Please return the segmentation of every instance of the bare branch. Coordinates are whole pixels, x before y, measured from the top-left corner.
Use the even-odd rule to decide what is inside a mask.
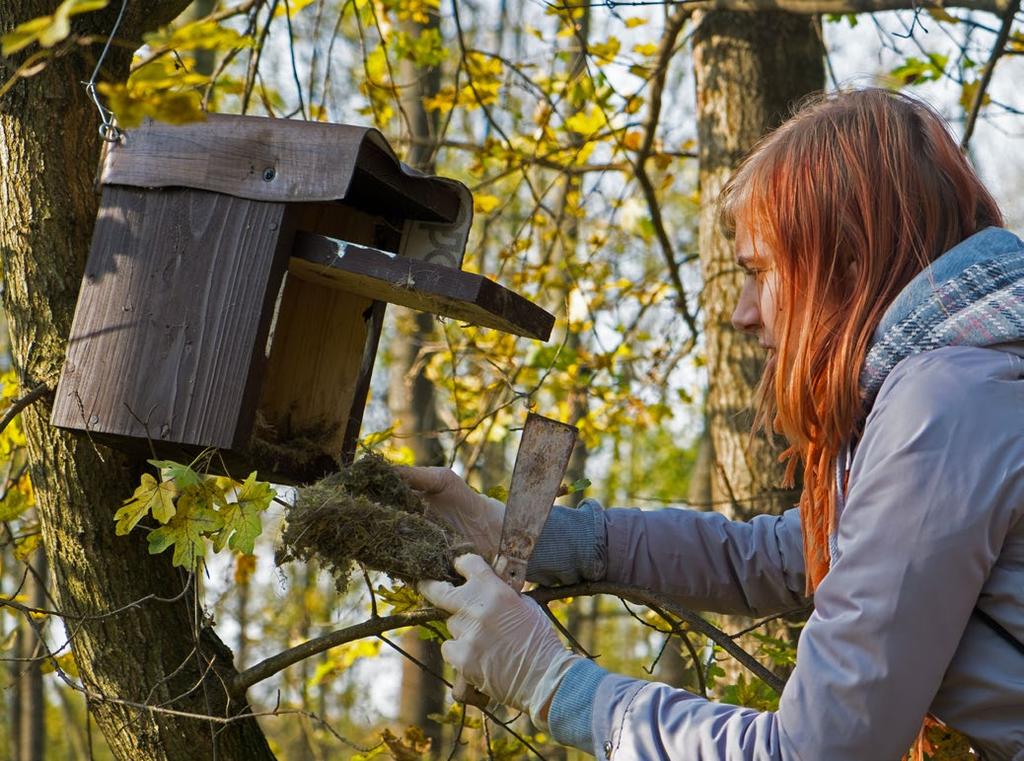
[[[1002,25],[977,89],[967,121],[960,147],[965,150],[971,138],[984,100],[985,92],[991,81],[995,66],[1004,51],[1016,14],[1020,7],[1020,0],[1011,0],[1003,16]]]
[[[719,0],[602,0],[593,2],[576,2],[572,1],[550,6],[556,10],[569,10],[586,7],[601,7],[605,8],[655,6],[684,6],[691,10],[715,10],[748,12],[785,11],[790,13],[811,15],[818,14],[875,13],[883,11],[936,8],[941,9],[960,8],[987,12],[1002,15],[1008,6],[1007,0],[951,0],[947,3],[939,0]]]
[[[670,613],[688,625],[690,629],[707,637],[733,657],[776,692],[781,693],[785,682],[736,644],[730,636],[690,610],[680,605],[666,596],[647,589],[611,582],[588,582],[563,587],[541,588],[529,593],[538,603],[566,597],[586,596],[598,594],[608,594]]]
[[[229,691],[232,696],[239,697],[251,686],[304,659],[345,643],[359,639],[377,636],[394,629],[403,628],[441,619],[444,613],[432,608],[387,616],[372,618],[366,621],[312,639],[274,655],[241,672],[234,678],[229,686]]]
[[[697,336],[699,332],[696,322],[696,316],[690,311],[684,286],[680,273],[680,266],[675,257],[674,248],[667,232],[654,186],[646,169],[646,164],[653,151],[656,131],[660,121],[663,93],[668,71],[668,66],[675,49],[676,41],[691,12],[687,6],[680,6],[667,21],[659,46],[655,76],[652,82],[648,115],[645,122],[643,142],[633,162],[636,177],[641,187],[659,246],[668,269],[670,278],[677,293],[678,309],[692,336]]]
[[[527,593],[539,603],[544,604],[553,600],[602,594],[612,595],[650,607],[668,620],[660,611],[666,612],[686,623],[691,630],[709,638],[775,691],[781,693],[784,681],[769,670],[738,645],[731,636],[666,596],[644,588],[609,582],[589,582],[568,586],[537,589]],[[432,608],[374,618],[312,639],[274,655],[238,674],[228,686],[229,694],[239,699],[249,687],[308,657],[357,639],[380,635],[391,630],[436,621],[446,617],[441,611]]]
[[[18,414],[33,403],[41,398],[49,391],[49,387],[44,383],[39,383],[25,395],[11,403],[0,419],[0,432],[3,432]]]

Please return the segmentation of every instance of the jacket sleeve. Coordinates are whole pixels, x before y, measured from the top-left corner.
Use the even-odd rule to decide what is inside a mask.
[[[806,605],[802,542],[798,509],[793,509],[780,516],[759,516],[748,522],[730,521],[719,513],[667,508],[659,510],[616,509],[604,510],[594,500],[587,500],[576,510],[555,506],[539,540],[528,568],[527,579],[549,585],[604,580],[645,587],[673,597],[683,605],[700,610],[762,616]]]
[[[559,686],[551,708],[552,736],[595,753],[600,758],[632,759],[856,761],[898,759],[911,745],[960,640],[985,579],[997,559],[1006,534],[1024,511],[1022,362],[1000,376],[970,383],[941,350],[907,360],[891,374],[873,409],[854,461],[850,492],[838,526],[838,556],[815,594],[815,609],[800,638],[796,665],[775,713],[719,704],[664,685],[608,674],[588,660],[575,664]]]

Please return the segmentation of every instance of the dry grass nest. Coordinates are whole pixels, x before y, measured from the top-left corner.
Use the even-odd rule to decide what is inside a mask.
[[[290,560],[317,561],[333,575],[339,592],[346,590],[355,562],[408,583],[430,578],[454,581],[461,580],[452,565],[453,558],[473,548],[461,536],[427,516],[425,506],[417,495],[397,474],[391,464],[377,454],[367,453],[354,463],[298,491],[295,505],[288,512],[281,544],[275,556],[278,566]]]

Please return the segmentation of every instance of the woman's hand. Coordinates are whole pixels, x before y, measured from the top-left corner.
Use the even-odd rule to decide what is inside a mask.
[[[465,679],[499,702],[528,712],[536,725],[546,729],[548,708],[555,691],[569,667],[579,658],[564,647],[539,605],[530,598],[518,594],[500,579],[482,557],[475,555],[462,555],[455,560],[454,567],[468,581],[457,588],[448,582],[426,581],[420,583],[417,588],[432,604],[452,614],[446,623],[453,638],[443,643],[441,650],[444,659],[461,673]]]
[[[497,553],[506,508],[502,502],[478,493],[448,467],[397,467],[397,472],[421,497],[427,505],[430,514],[439,518],[473,544],[479,554],[492,560]]]

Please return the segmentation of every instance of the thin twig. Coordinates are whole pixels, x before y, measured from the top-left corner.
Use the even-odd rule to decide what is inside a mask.
[[[1005,45],[1009,37],[1016,14],[1020,7],[1021,0],[1010,0],[1003,15],[1002,24],[996,41],[993,47],[975,95],[961,142],[961,150],[965,150],[971,138],[984,100],[985,92],[991,81],[995,66],[1004,51]]]
[[[0,432],[3,432],[10,423],[27,407],[44,396],[50,388],[44,383],[39,383],[23,396],[17,400],[13,401],[0,418]]]

